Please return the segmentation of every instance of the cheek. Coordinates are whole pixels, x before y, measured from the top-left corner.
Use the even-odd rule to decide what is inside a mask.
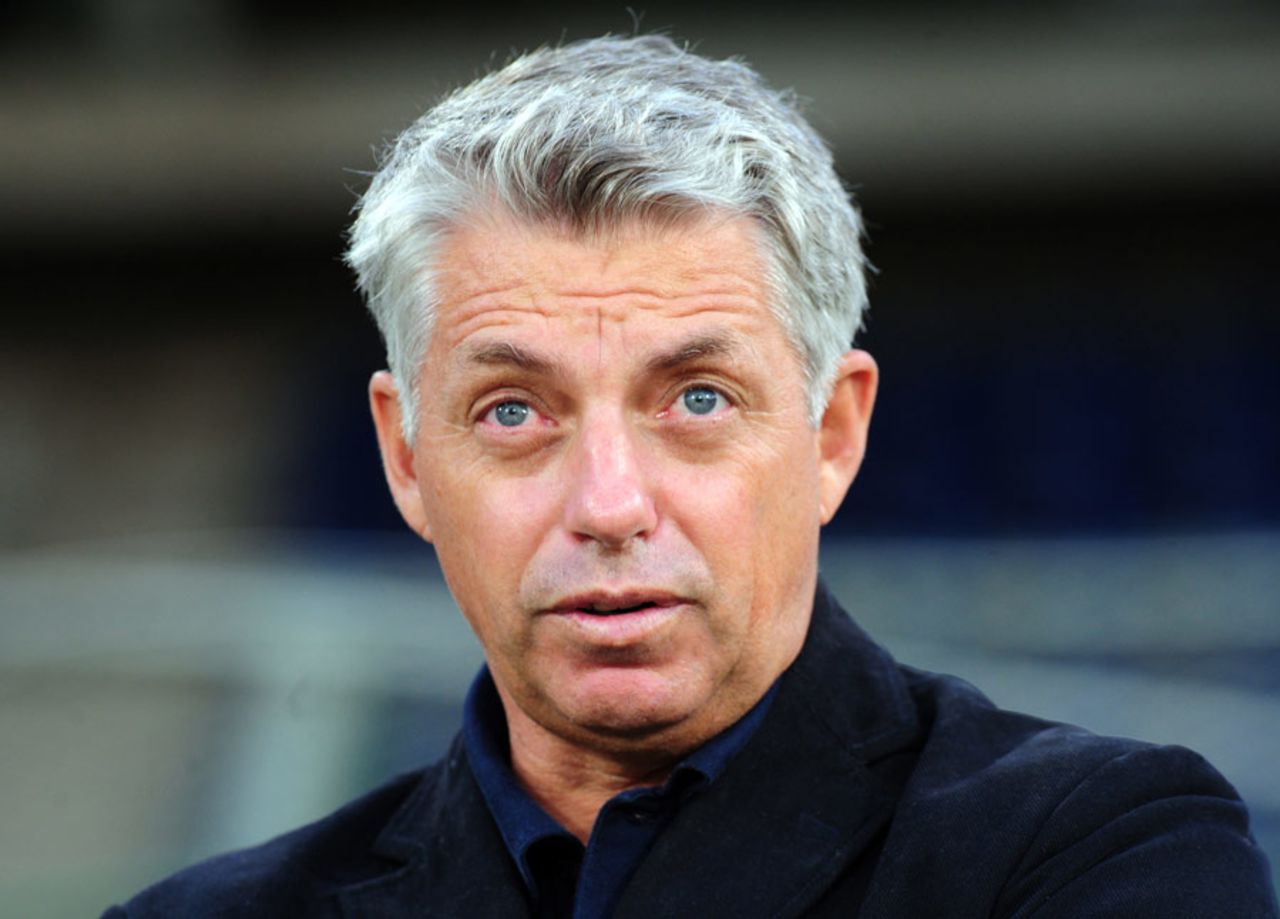
[[[660,496],[660,510],[679,522],[681,529],[689,530],[690,537],[706,535],[713,538],[700,544],[705,547],[741,542],[749,533],[753,516],[752,504],[756,496],[749,477],[745,475],[741,464],[691,465],[671,463],[658,481],[657,490]]]
[[[523,621],[518,602],[520,580],[546,533],[548,488],[536,480],[512,480],[480,473],[473,476],[462,474],[440,479],[427,502],[437,556],[449,587],[457,603],[484,647],[495,651],[501,657],[528,641],[519,624]]]
[[[708,566],[714,578],[722,610],[740,610],[754,607],[757,595],[758,562],[766,559],[770,540],[766,497],[759,486],[758,471],[747,463],[735,461],[704,467],[670,469],[662,482],[662,499],[670,522]],[[720,633],[740,631],[744,623],[734,616],[732,621],[720,619],[712,625]]]
[[[819,476],[814,452],[807,438],[786,438],[779,442],[754,444],[714,465],[679,469],[667,479],[667,494],[674,514],[697,518],[713,529],[718,540],[739,545],[769,541],[776,529],[797,526],[816,529]]]
[[[441,481],[428,502],[428,514],[439,522],[440,542],[466,548],[470,552],[511,551],[524,533],[529,534],[538,511],[538,495],[542,490],[533,482],[513,481],[497,476],[457,475]],[[445,540],[446,533],[456,538]]]
[[[429,521],[433,528],[437,550],[444,562],[446,552],[459,557],[451,560],[466,568],[481,566],[486,579],[506,589],[519,578],[524,565],[556,518],[556,500],[554,483],[546,480],[546,476],[513,477],[497,474],[480,464],[465,464],[433,477],[435,486],[424,499]]]
[[[749,591],[750,606],[766,619],[769,611],[790,606],[796,589],[805,589],[806,573],[816,557],[819,528],[819,479],[816,461],[806,442],[799,438],[752,455],[752,462],[743,462],[700,489],[691,490],[692,499],[699,502],[702,524],[701,547],[718,562],[717,569],[743,591]]]

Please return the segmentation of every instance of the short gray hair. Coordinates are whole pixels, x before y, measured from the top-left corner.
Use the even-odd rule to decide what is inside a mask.
[[[830,149],[800,114],[794,95],[771,89],[755,71],[738,60],[713,61],[681,48],[663,35],[600,38],[532,52],[450,94],[398,136],[358,205],[346,258],[386,343],[388,363],[400,392],[406,437],[416,429],[419,373],[434,319],[433,258],[453,223],[494,206],[526,221],[565,224],[586,232],[603,229],[629,218],[670,219],[704,210],[751,216],[764,229],[772,307],[804,364],[811,423],[816,426],[826,408],[838,363],[861,327],[866,298],[859,214],[836,174]]]

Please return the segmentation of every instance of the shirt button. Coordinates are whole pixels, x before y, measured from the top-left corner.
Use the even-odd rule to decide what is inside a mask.
[[[637,806],[630,806],[625,809],[624,813],[627,818],[634,823],[650,823],[656,820],[658,815],[657,812],[649,808]]]

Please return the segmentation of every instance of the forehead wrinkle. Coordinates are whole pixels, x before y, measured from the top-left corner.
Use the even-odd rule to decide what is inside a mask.
[[[607,324],[612,326],[625,325],[629,317],[639,312],[662,311],[667,318],[679,320],[722,317],[740,320],[744,317],[758,317],[767,322],[770,316],[756,300],[746,296],[725,298],[717,295],[695,295],[680,303],[668,301],[647,303],[630,299],[616,304],[604,304],[591,297],[591,302],[575,304],[568,309],[535,298],[527,305],[508,304],[500,306],[469,304],[465,306],[451,305],[438,327],[441,344],[450,349],[455,349],[472,336],[487,329],[519,326],[535,316],[545,326],[564,321],[590,322],[599,338]]]
[[[572,300],[576,299],[609,300],[621,298],[634,298],[638,300],[669,301],[690,297],[719,297],[728,299],[757,297],[758,291],[756,287],[748,283],[716,285],[702,284],[691,290],[689,283],[665,285],[651,283],[651,278],[649,283],[626,283],[615,285],[594,287],[580,282],[572,286],[559,287],[552,292],[553,296]],[[684,281],[707,280],[706,273],[693,278],[685,278]]]
[[[463,307],[460,315],[455,314],[458,307],[450,307],[447,317],[443,314],[439,327],[444,343],[453,350],[472,336],[487,329],[521,325],[530,315],[540,317],[545,323],[553,318],[553,310],[532,303],[528,306],[485,306]]]
[[[472,290],[465,290],[465,296],[460,299],[459,304],[468,304],[477,301],[484,301],[497,296],[511,292],[525,286],[519,279],[508,282],[491,284],[487,286],[481,286]],[[457,281],[457,277],[448,277],[452,281]],[[466,288],[465,284],[457,285]]]
[[[597,349],[596,364],[597,372],[603,369],[605,362],[604,321],[604,312],[602,308],[597,307],[596,312],[596,343]]]
[[[750,316],[763,312],[760,301],[748,295],[728,295],[701,292],[663,297],[637,297],[627,294],[613,295],[607,300],[591,297],[589,303],[565,304],[571,308],[560,311],[564,318],[572,318],[575,312],[585,313],[590,310],[611,323],[624,323],[632,314],[658,312],[668,319],[685,319],[701,315]],[[589,299],[579,296],[578,301]]]
[[[764,290],[763,278],[754,266],[744,265],[719,266],[700,260],[683,264],[679,262],[638,266],[611,278],[603,271],[593,278],[574,278],[553,289],[554,295],[569,298],[586,298],[609,299],[620,297],[666,301],[692,296],[720,297],[727,299],[740,298],[758,300]]]

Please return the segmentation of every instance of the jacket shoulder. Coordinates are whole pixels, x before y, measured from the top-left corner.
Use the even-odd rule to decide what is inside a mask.
[[[1276,915],[1266,860],[1249,834],[1247,813],[1233,786],[1201,756],[1186,748],[1097,735],[1083,729],[1000,709],[963,680],[902,668],[926,729],[882,856],[881,878],[892,895],[929,878],[936,905],[969,902],[984,914],[1056,916],[1129,915]]]
[[[347,804],[327,817],[253,847],[221,854],[187,868],[140,892],[122,907],[112,907],[103,919],[140,919],[144,917],[237,917],[291,915],[323,915],[324,905],[338,889],[386,871],[390,860],[375,854],[374,843],[395,814],[416,791],[432,784],[441,764],[400,776]]]

